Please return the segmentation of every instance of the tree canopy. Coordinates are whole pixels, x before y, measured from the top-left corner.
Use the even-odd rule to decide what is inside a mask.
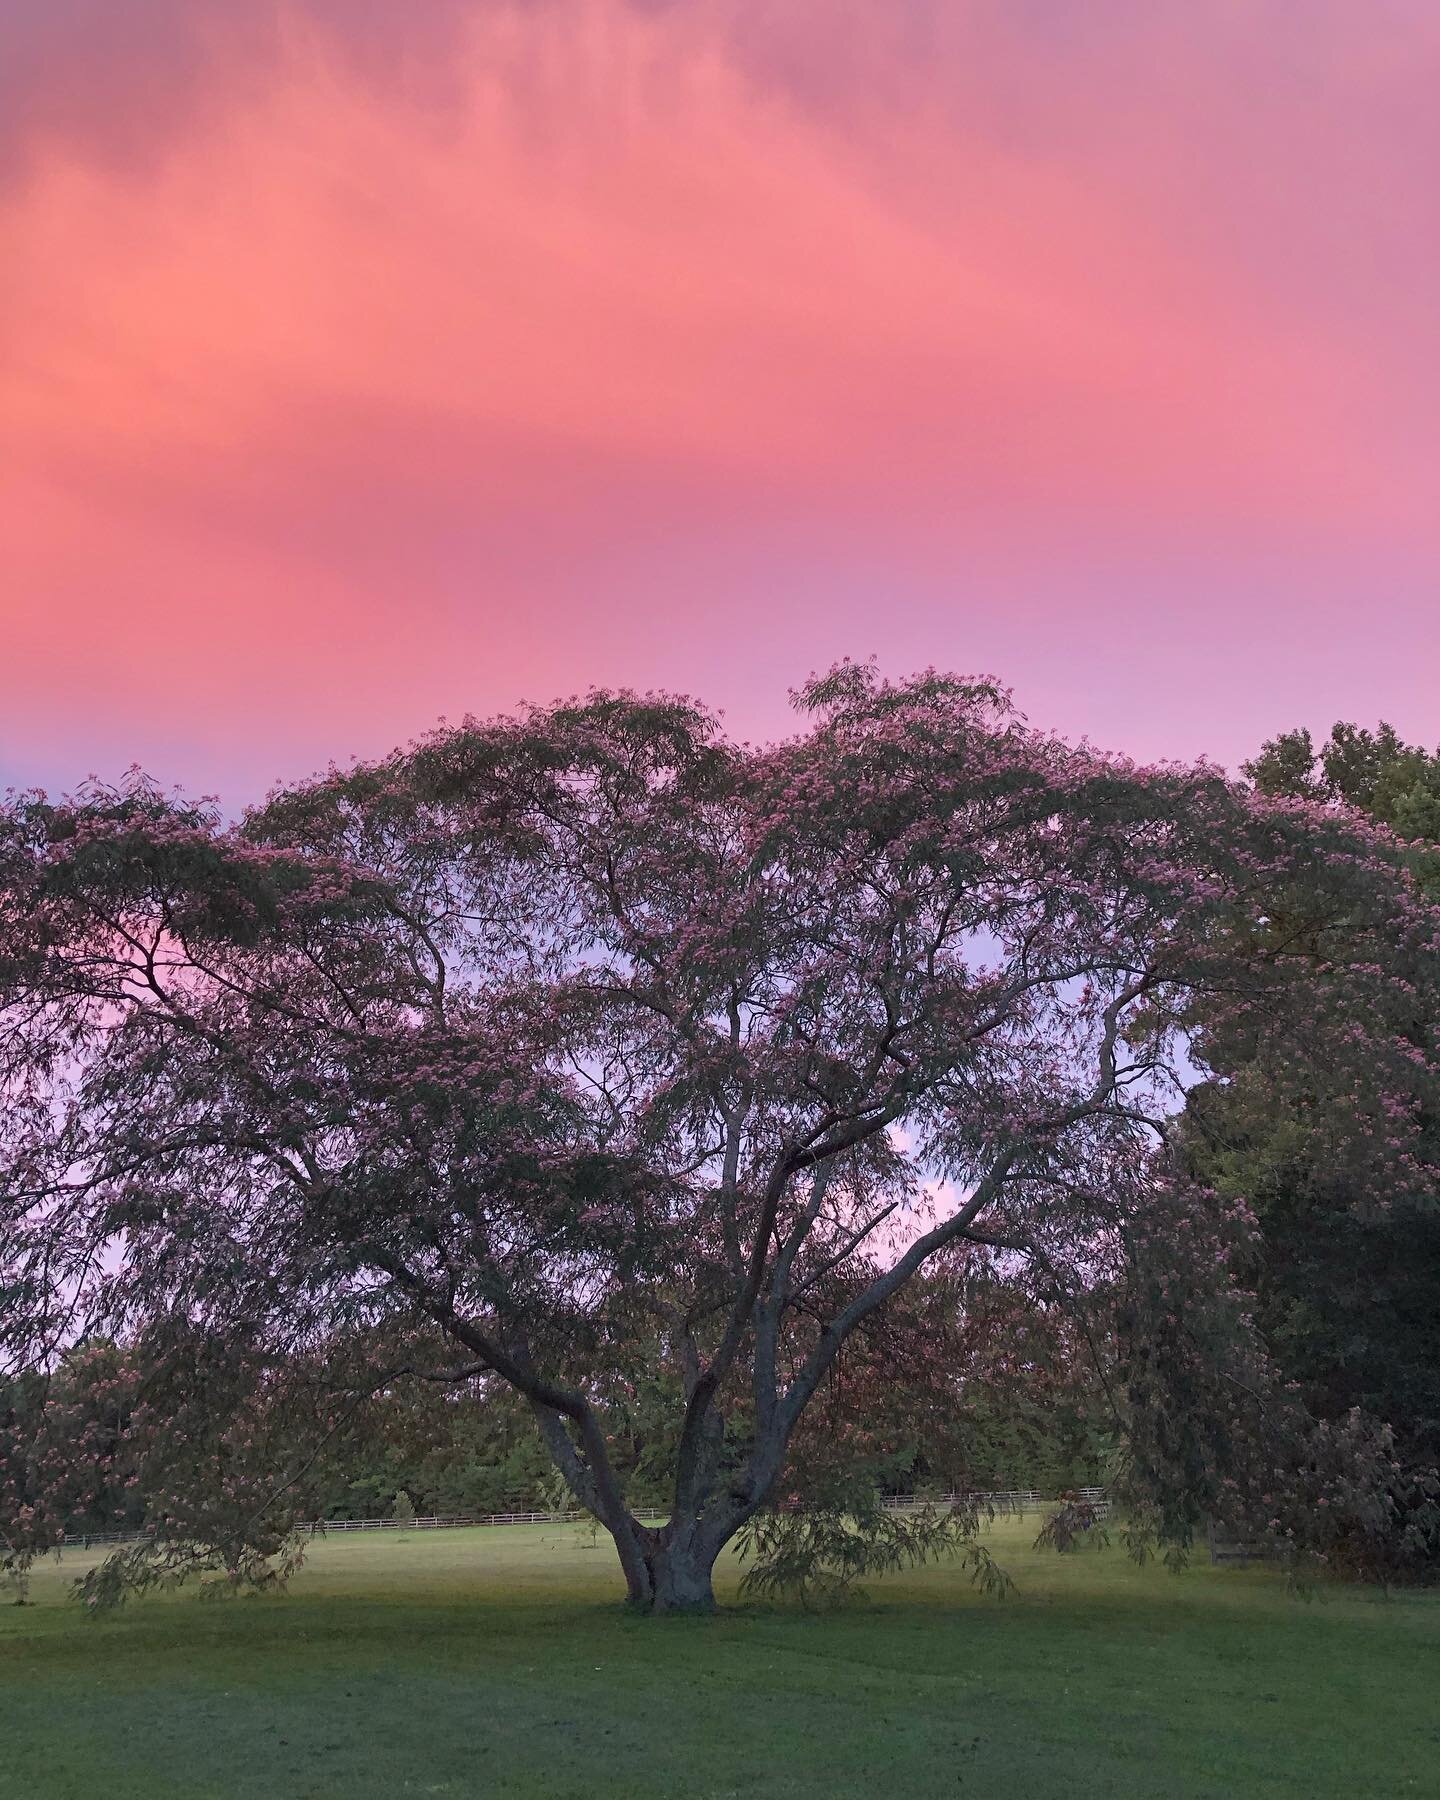
[[[303,1369],[317,1429],[342,1431],[352,1399],[402,1382],[504,1382],[524,1400],[571,1491],[613,1536],[632,1601],[653,1610],[709,1605],[715,1556],[775,1498],[811,1401],[928,1267],[972,1254],[1081,1290],[1109,1282],[1142,1355],[1129,1389],[1137,1490],[1149,1483],[1172,1536],[1234,1491],[1285,1531],[1272,1461],[1283,1422],[1288,1487],[1341,1482],[1341,1456],[1269,1392],[1232,1266],[1247,1208],[1186,1181],[1169,1125],[1210,1034],[1262,1045],[1281,1079],[1304,1085],[1318,1065],[1351,1120],[1344,1153],[1367,1194],[1434,1181],[1414,1135],[1434,1071],[1433,994],[1440,920],[1390,831],[1310,799],[1266,798],[1202,767],[1141,766],[1034,731],[993,684],[929,674],[898,684],[846,663],[801,690],[796,734],[762,748],[733,743],[694,701],[610,693],[439,731],[392,756],[280,791],[236,824],[136,778],[61,801],[21,794],[0,813],[0,1344],[12,1365],[44,1372],[74,1342],[100,1334],[173,1373],[213,1368],[271,1418],[290,1370]],[[255,1487],[262,1428],[245,1424],[192,1471],[209,1508],[173,1504],[156,1541],[272,1543],[284,1501]],[[637,1520],[612,1445],[615,1415],[659,1361],[673,1455],[665,1524]]]

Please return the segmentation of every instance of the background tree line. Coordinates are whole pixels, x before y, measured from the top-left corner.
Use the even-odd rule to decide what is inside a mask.
[[[840,1478],[886,1495],[1014,1488],[1054,1493],[1104,1482],[1110,1470],[1116,1437],[1090,1352],[1068,1309],[1052,1297],[1044,1303],[984,1267],[960,1279],[942,1276],[923,1281],[910,1305],[882,1323],[820,1395],[789,1472],[793,1496],[800,1502]],[[402,1385],[375,1398],[303,1475],[298,1496],[306,1517],[321,1520],[472,1515],[573,1507],[524,1405],[502,1384],[478,1382],[461,1393]],[[58,1505],[67,1539],[144,1529],[168,1483],[147,1484],[142,1415],[156,1375],[111,1342],[77,1345],[47,1380],[33,1374],[0,1382],[0,1482],[14,1481],[10,1504]],[[608,1411],[615,1458],[637,1506],[664,1507],[674,1475],[675,1376],[656,1357],[647,1381],[626,1384]],[[28,1441],[30,1424],[45,1416],[51,1469],[32,1494],[2,1447]],[[276,1440],[276,1486],[306,1454],[306,1437]]]
[[[1261,1047],[1241,1034],[1213,1031],[1204,1046],[1213,1077],[1190,1092],[1179,1130],[1184,1153],[1195,1177],[1250,1204],[1259,1226],[1244,1272],[1255,1289],[1259,1325],[1276,1363],[1319,1415],[1338,1422],[1354,1410],[1387,1423],[1394,1435],[1395,1462],[1388,1487],[1396,1508],[1384,1545],[1371,1548],[1381,1572],[1401,1578],[1435,1579],[1440,1573],[1440,1212],[1425,1181],[1391,1183],[1377,1196],[1358,1169],[1347,1092],[1322,1079],[1296,1085],[1290,1073],[1280,1078]],[[1440,755],[1405,743],[1388,724],[1370,731],[1342,721],[1318,748],[1306,729],[1291,730],[1268,742],[1244,768],[1263,795],[1366,814],[1411,843],[1417,879],[1432,892],[1440,891]],[[1427,1171],[1440,1163],[1440,1115],[1431,1101],[1418,1110],[1420,1156]],[[1418,1009],[1409,1031],[1418,1048],[1435,1022]]]

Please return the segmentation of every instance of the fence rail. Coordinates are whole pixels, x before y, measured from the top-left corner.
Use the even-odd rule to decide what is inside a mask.
[[[580,1508],[561,1511],[531,1510],[492,1514],[380,1519],[311,1521],[304,1529],[326,1536],[334,1532],[383,1529],[446,1529],[464,1527],[570,1522],[588,1516]],[[659,1508],[631,1508],[631,1516],[642,1521],[662,1519],[667,1515]]]
[[[889,1509],[900,1510],[918,1507],[924,1504],[953,1505],[965,1502],[987,1504],[1002,1512],[1023,1512],[1044,1506],[1051,1506],[1070,1494],[1096,1509],[1102,1516],[1108,1512],[1110,1504],[1105,1488],[1086,1487],[1068,1491],[1064,1496],[1033,1490],[1002,1490],[968,1493],[948,1492],[926,1496],[913,1494],[885,1496],[880,1504]]]
[[[300,1528],[318,1536],[345,1532],[430,1530],[532,1524],[566,1524],[591,1516],[579,1509],[561,1511],[525,1510],[479,1515],[418,1516],[414,1518],[338,1519],[309,1521]],[[971,1494],[952,1492],[929,1495],[903,1494],[883,1497],[882,1505],[888,1509],[903,1510],[927,1504],[952,1505],[966,1501],[992,1504],[998,1511],[1023,1512],[1054,1504],[1059,1496],[1033,1490],[1002,1490]],[[76,1534],[66,1538],[63,1548],[86,1549],[142,1542],[155,1534],[147,1531]],[[1104,1488],[1086,1487],[1073,1492],[1103,1516],[1110,1510]],[[662,1521],[669,1515],[662,1508],[631,1508],[632,1516],[643,1522]]]

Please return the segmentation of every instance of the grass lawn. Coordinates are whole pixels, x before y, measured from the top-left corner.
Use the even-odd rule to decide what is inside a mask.
[[[992,1546],[1020,1584],[1005,1602],[979,1597],[953,1569],[927,1570],[873,1584],[870,1601],[827,1616],[743,1606],[712,1620],[636,1620],[621,1613],[613,1555],[572,1529],[524,1528],[349,1536],[320,1543],[287,1595],[207,1602],[187,1594],[142,1600],[107,1618],[88,1618],[64,1593],[78,1558],[38,1573],[31,1608],[0,1608],[0,1794],[7,1800],[369,1800],[378,1796],[711,1797],[1045,1797],[1440,1796],[1440,1597],[1344,1592],[1297,1603],[1267,1570],[1137,1570],[1118,1549],[1062,1558],[1030,1552],[1034,1520],[997,1525]]]

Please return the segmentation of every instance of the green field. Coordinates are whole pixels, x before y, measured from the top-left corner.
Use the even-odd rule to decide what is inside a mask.
[[[28,1608],[0,1608],[0,1793],[8,1800],[182,1800],[428,1795],[561,1797],[910,1796],[1296,1796],[1440,1795],[1440,1598],[1347,1591],[1297,1603],[1266,1570],[1138,1571],[1118,1549],[1060,1559],[1029,1550],[1034,1521],[997,1526],[993,1546],[1020,1585],[1004,1602],[980,1597],[951,1569],[930,1570],[874,1584],[869,1601],[826,1616],[742,1606],[715,1619],[639,1620],[620,1612],[612,1554],[569,1527],[359,1535],[320,1543],[287,1595],[215,1602],[187,1594],[148,1599],[96,1620],[65,1598],[66,1567],[45,1566]]]

